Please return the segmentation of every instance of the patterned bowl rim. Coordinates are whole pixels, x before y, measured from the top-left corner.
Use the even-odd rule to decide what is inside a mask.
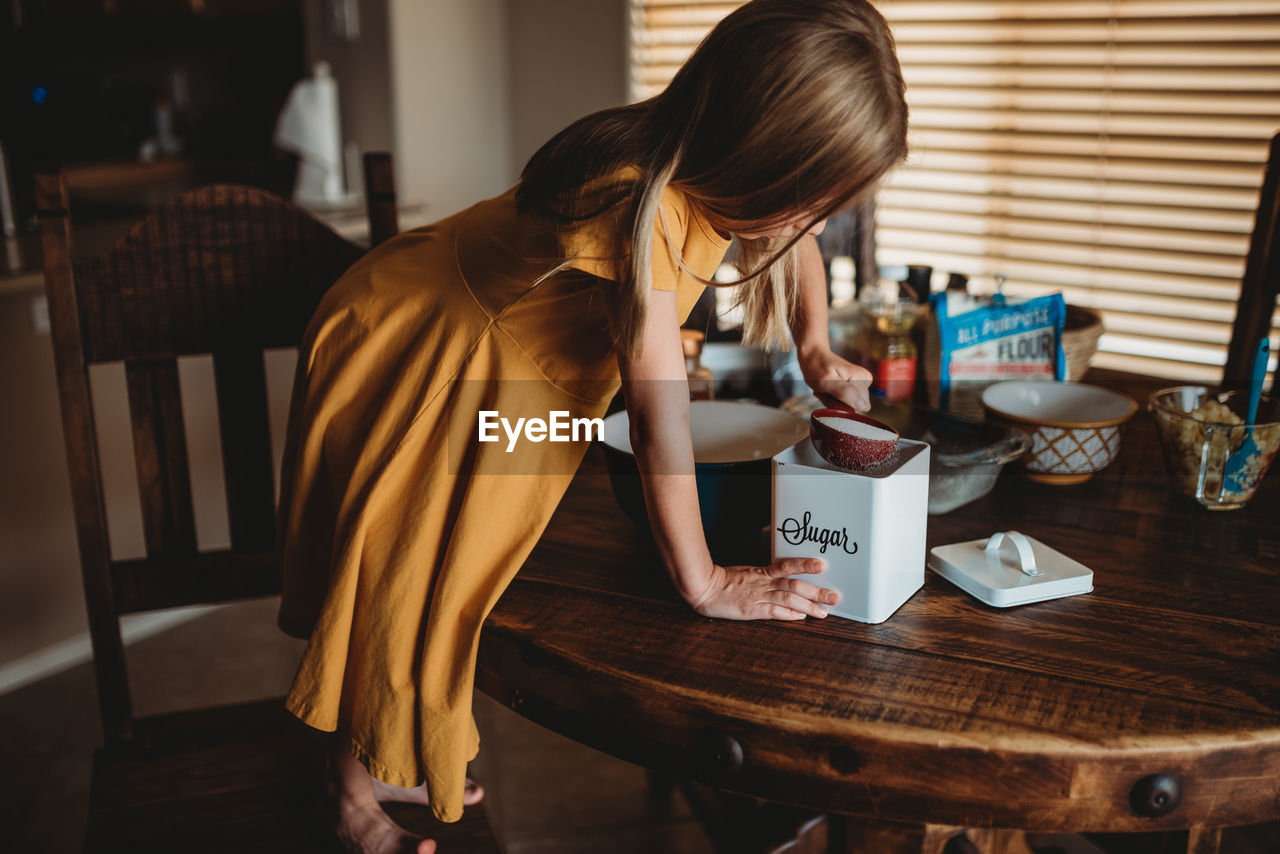
[[[1008,421],[1033,425],[1037,427],[1054,427],[1068,430],[1101,428],[1123,424],[1133,417],[1139,409],[1138,403],[1129,395],[1099,386],[1072,383],[1080,387],[1097,390],[1122,399],[1128,403],[1127,411],[1121,415],[1112,418],[1090,421],[1062,421],[1015,414],[1004,411],[988,403],[984,395],[982,405],[986,411]]]

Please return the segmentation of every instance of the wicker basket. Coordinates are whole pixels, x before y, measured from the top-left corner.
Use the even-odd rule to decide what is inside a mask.
[[[1093,309],[1067,304],[1062,343],[1066,366],[1066,380],[1075,381],[1081,380],[1087,371],[1091,360],[1097,349],[1099,339],[1103,331],[1103,326],[1101,314]]]

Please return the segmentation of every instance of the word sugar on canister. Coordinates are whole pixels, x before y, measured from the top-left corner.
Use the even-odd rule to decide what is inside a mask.
[[[928,444],[900,438],[896,454],[874,468],[856,472],[839,468],[826,461],[806,439],[773,457],[772,558],[813,557],[825,560],[828,569],[823,574],[797,577],[840,592],[840,600],[828,613],[871,624],[885,621],[923,585],[924,579],[930,448]]]

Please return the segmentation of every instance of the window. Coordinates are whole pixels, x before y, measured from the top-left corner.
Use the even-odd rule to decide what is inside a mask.
[[[1060,289],[1069,303],[1101,309],[1107,330],[1092,364],[1187,379],[1215,381],[1220,378],[1270,138],[1280,127],[1280,0],[883,0],[877,4],[892,26],[907,83],[911,117],[911,158],[888,178],[877,200],[878,261],[881,265],[928,264],[942,277],[951,270],[987,280],[1004,273],[1010,295],[1036,295]],[[632,0],[632,95],[640,99],[658,91],[705,32],[740,3]]]

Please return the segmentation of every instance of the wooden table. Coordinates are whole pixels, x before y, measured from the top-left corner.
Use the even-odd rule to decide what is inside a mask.
[[[799,622],[733,622],[700,617],[677,597],[662,569],[651,539],[617,510],[598,449],[592,450],[538,547],[485,625],[478,662],[477,686],[531,720],[615,756],[771,801],[899,822],[1054,831],[1142,831],[1189,828],[1192,850],[1216,851],[1218,827],[1280,819],[1280,475],[1274,473],[1244,510],[1215,514],[1171,493],[1150,416],[1143,410],[1129,423],[1118,462],[1083,485],[1048,487],[1006,471],[988,497],[929,521],[928,546],[968,540],[1013,527],[1069,554],[1095,570],[1094,593],[1009,609],[987,607],[935,575],[887,622],[873,626],[833,617]],[[1090,381],[1124,389],[1142,403],[1156,382],[1095,371]],[[742,546],[747,557],[768,561],[764,538]]]

